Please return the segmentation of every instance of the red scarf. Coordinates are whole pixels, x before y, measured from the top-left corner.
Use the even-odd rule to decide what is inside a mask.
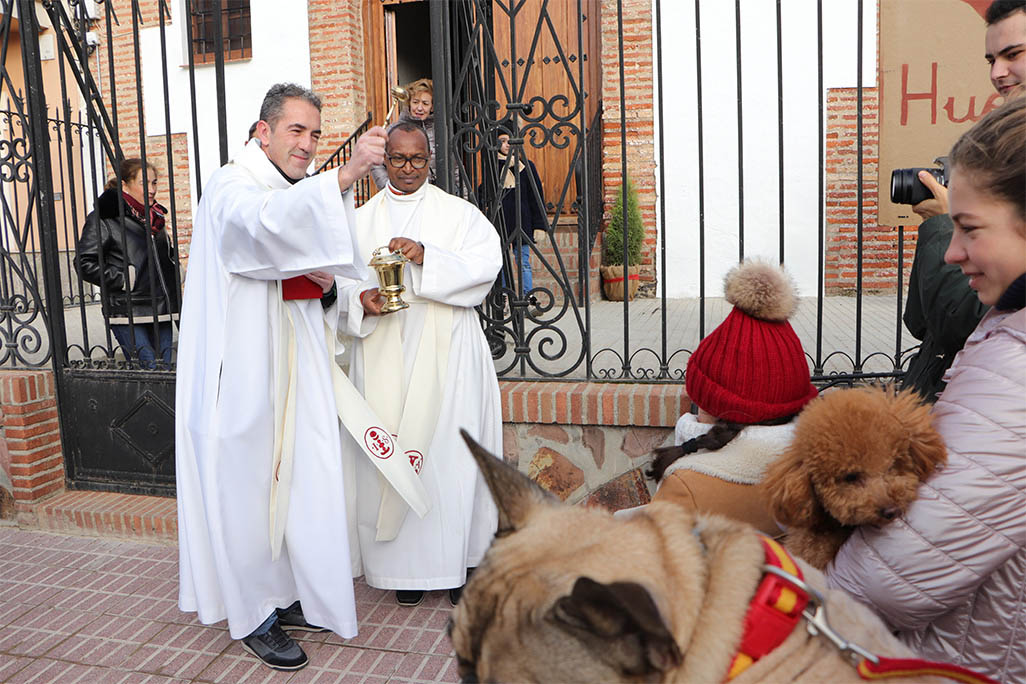
[[[150,207],[150,225],[152,233],[155,234],[162,230],[165,225],[165,211],[162,206],[155,202]],[[122,193],[127,208],[132,215],[140,224],[145,225],[145,210],[142,204],[127,193]]]

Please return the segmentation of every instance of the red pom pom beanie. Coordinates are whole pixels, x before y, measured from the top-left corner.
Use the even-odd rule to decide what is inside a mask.
[[[690,399],[702,409],[721,420],[745,424],[754,424],[799,413],[804,405],[817,396],[817,391],[810,381],[810,372],[801,343],[788,321],[796,309],[798,301],[796,286],[781,266],[757,261],[745,261],[730,271],[725,278],[725,296],[734,308],[720,326],[702,340],[690,358],[686,370],[686,390]]]

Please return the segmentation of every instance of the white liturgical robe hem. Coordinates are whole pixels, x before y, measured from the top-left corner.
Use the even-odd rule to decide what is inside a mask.
[[[501,267],[500,241],[494,227],[476,207],[427,183],[413,194],[399,197],[384,189],[357,211],[359,245],[365,257],[378,246],[370,220],[377,202],[391,201],[389,216],[397,235],[422,242],[426,250],[423,266],[407,264],[405,281],[412,295],[409,308],[395,313],[401,327],[403,394],[404,404],[429,301],[452,306],[450,352],[441,395],[436,401],[439,409],[436,429],[424,453],[420,477],[431,498],[431,509],[423,519],[407,514],[396,539],[385,542],[374,541],[381,493],[379,479],[349,439],[343,438],[344,454],[356,463],[358,528],[364,575],[369,585],[384,589],[445,589],[463,585],[467,567],[475,566],[488,548],[497,526],[497,513],[488,489],[459,434],[461,426],[493,453],[501,453],[501,408],[498,384],[491,355],[474,307],[483,301]],[[374,330],[374,316],[365,316],[357,296],[369,283],[340,277],[339,307],[347,332],[354,336],[350,377],[361,392],[374,376],[373,369],[364,368],[363,339]],[[440,230],[434,230],[438,216],[422,217],[423,205],[415,205],[424,193],[435,193],[434,205],[444,208],[442,221],[452,222]]]
[[[328,349],[324,327],[337,328],[337,307],[324,311],[318,299],[285,302],[295,325],[297,375],[294,462],[282,553],[272,562],[268,513],[272,473],[274,360],[282,322],[267,289],[279,287],[275,281],[318,269],[361,280],[367,272],[357,261],[351,193],[340,194],[335,173],[324,173],[289,186],[259,148],[252,143],[210,178],[197,210],[181,319],[176,398],[176,452],[180,570],[179,608],[196,613],[206,625],[227,618],[232,638],[242,638],[262,623],[273,610],[301,599],[306,618],[347,638],[357,634],[340,433],[330,372],[337,349]]]

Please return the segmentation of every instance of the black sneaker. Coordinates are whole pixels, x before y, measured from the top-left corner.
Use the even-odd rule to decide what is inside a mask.
[[[461,597],[463,589],[463,585],[461,587],[449,589],[448,592],[449,601],[451,606],[455,607],[458,603]]]
[[[308,623],[305,618],[299,601],[295,601],[290,607],[283,609],[280,608],[276,609],[279,625],[285,630],[294,630],[318,633],[331,631],[329,629]]]
[[[411,607],[419,605],[423,600],[425,592],[422,590],[397,590],[395,593],[396,600],[399,605],[404,606]]]
[[[307,656],[300,646],[283,631],[277,620],[266,633],[256,636],[248,636],[240,640],[244,649],[258,658],[270,668],[278,670],[297,670],[306,666],[309,662]]]

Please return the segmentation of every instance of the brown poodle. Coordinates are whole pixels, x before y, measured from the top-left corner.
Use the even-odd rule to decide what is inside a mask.
[[[929,407],[922,404],[916,392],[908,390],[898,393],[889,387],[868,386],[825,393],[808,404],[796,419],[794,439],[787,451],[769,467],[762,485],[776,521],[788,528],[786,546],[819,570],[828,565],[856,525],[884,525],[899,517],[916,498],[919,484],[946,461],[946,447],[932,425]]]

